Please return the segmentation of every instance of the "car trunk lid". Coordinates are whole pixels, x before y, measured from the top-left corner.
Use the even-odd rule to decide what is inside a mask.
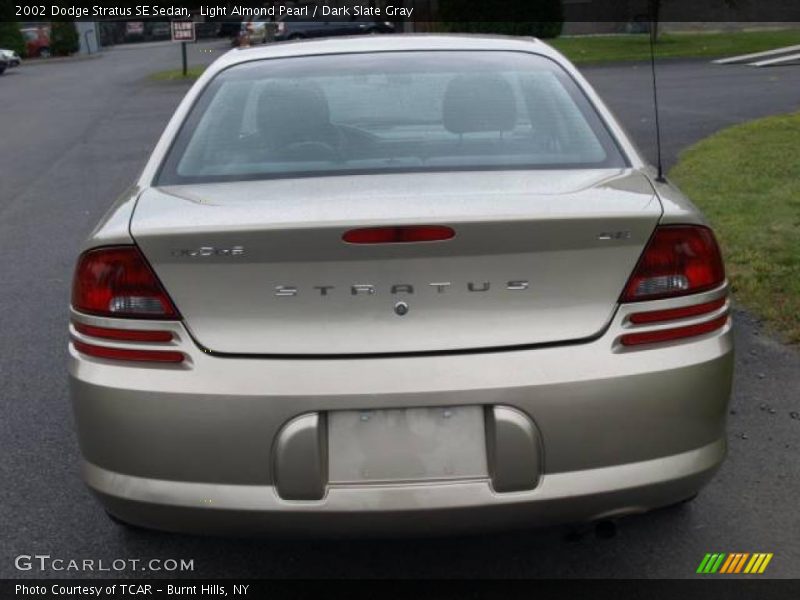
[[[286,179],[149,188],[140,196],[131,225],[132,234],[170,294],[198,344],[215,353],[248,355],[353,355],[456,351],[575,341],[599,335],[609,322],[625,283],[662,213],[649,181],[638,171],[605,169],[372,175]],[[440,225],[452,228],[456,236],[442,241],[414,243],[348,244],[342,238],[346,232],[360,227]]]

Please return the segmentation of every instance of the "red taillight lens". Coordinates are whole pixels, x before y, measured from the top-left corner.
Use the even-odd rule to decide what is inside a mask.
[[[660,226],[650,240],[623,292],[620,302],[629,302],[677,296],[696,293],[712,289],[722,284],[725,278],[724,268],[719,249],[713,234],[707,227],[690,225]]]
[[[726,304],[726,298],[724,297],[710,302],[678,308],[634,313],[629,316],[630,323],[639,324],[655,323],[672,320],[682,319],[714,312]]]
[[[124,341],[149,342],[170,342],[173,338],[173,334],[169,331],[139,330],[108,328],[92,326],[79,323],[73,323],[73,325],[78,332],[88,336],[104,339]]]
[[[395,243],[426,242],[447,240],[455,237],[455,232],[452,228],[444,226],[397,226],[395,227],[382,227],[355,229],[346,232],[342,239],[346,242],[353,244],[372,244]]]
[[[74,339],[72,342],[76,350],[86,355],[105,359],[142,362],[181,363],[185,358],[181,352],[156,350],[146,350],[119,348],[99,346],[82,342]]]
[[[726,314],[715,319],[698,324],[675,328],[665,329],[653,331],[627,334],[620,337],[620,341],[622,345],[629,346],[658,343],[692,337],[712,332],[723,327],[727,323],[729,316]]]
[[[112,317],[160,319],[178,319],[180,316],[146,260],[135,246],[115,246],[86,251],[79,259],[73,282],[72,305],[78,311],[90,314]]]

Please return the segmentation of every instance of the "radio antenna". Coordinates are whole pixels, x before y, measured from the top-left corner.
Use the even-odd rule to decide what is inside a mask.
[[[662,183],[666,182],[663,172],[661,140],[661,133],[659,115],[658,95],[655,56],[655,47],[658,21],[657,19],[650,22],[650,53],[654,107],[657,154],[657,174],[656,181]]]

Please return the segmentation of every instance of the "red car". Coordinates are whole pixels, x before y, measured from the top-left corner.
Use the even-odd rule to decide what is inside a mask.
[[[49,29],[45,28],[39,28],[37,29],[25,29],[21,30],[26,42],[26,51],[28,57],[50,57],[50,36]]]

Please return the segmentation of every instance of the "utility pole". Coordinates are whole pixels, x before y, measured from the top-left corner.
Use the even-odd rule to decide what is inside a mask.
[[[182,73],[183,77],[186,77],[188,73],[187,56],[187,42],[181,42],[182,60]]]

